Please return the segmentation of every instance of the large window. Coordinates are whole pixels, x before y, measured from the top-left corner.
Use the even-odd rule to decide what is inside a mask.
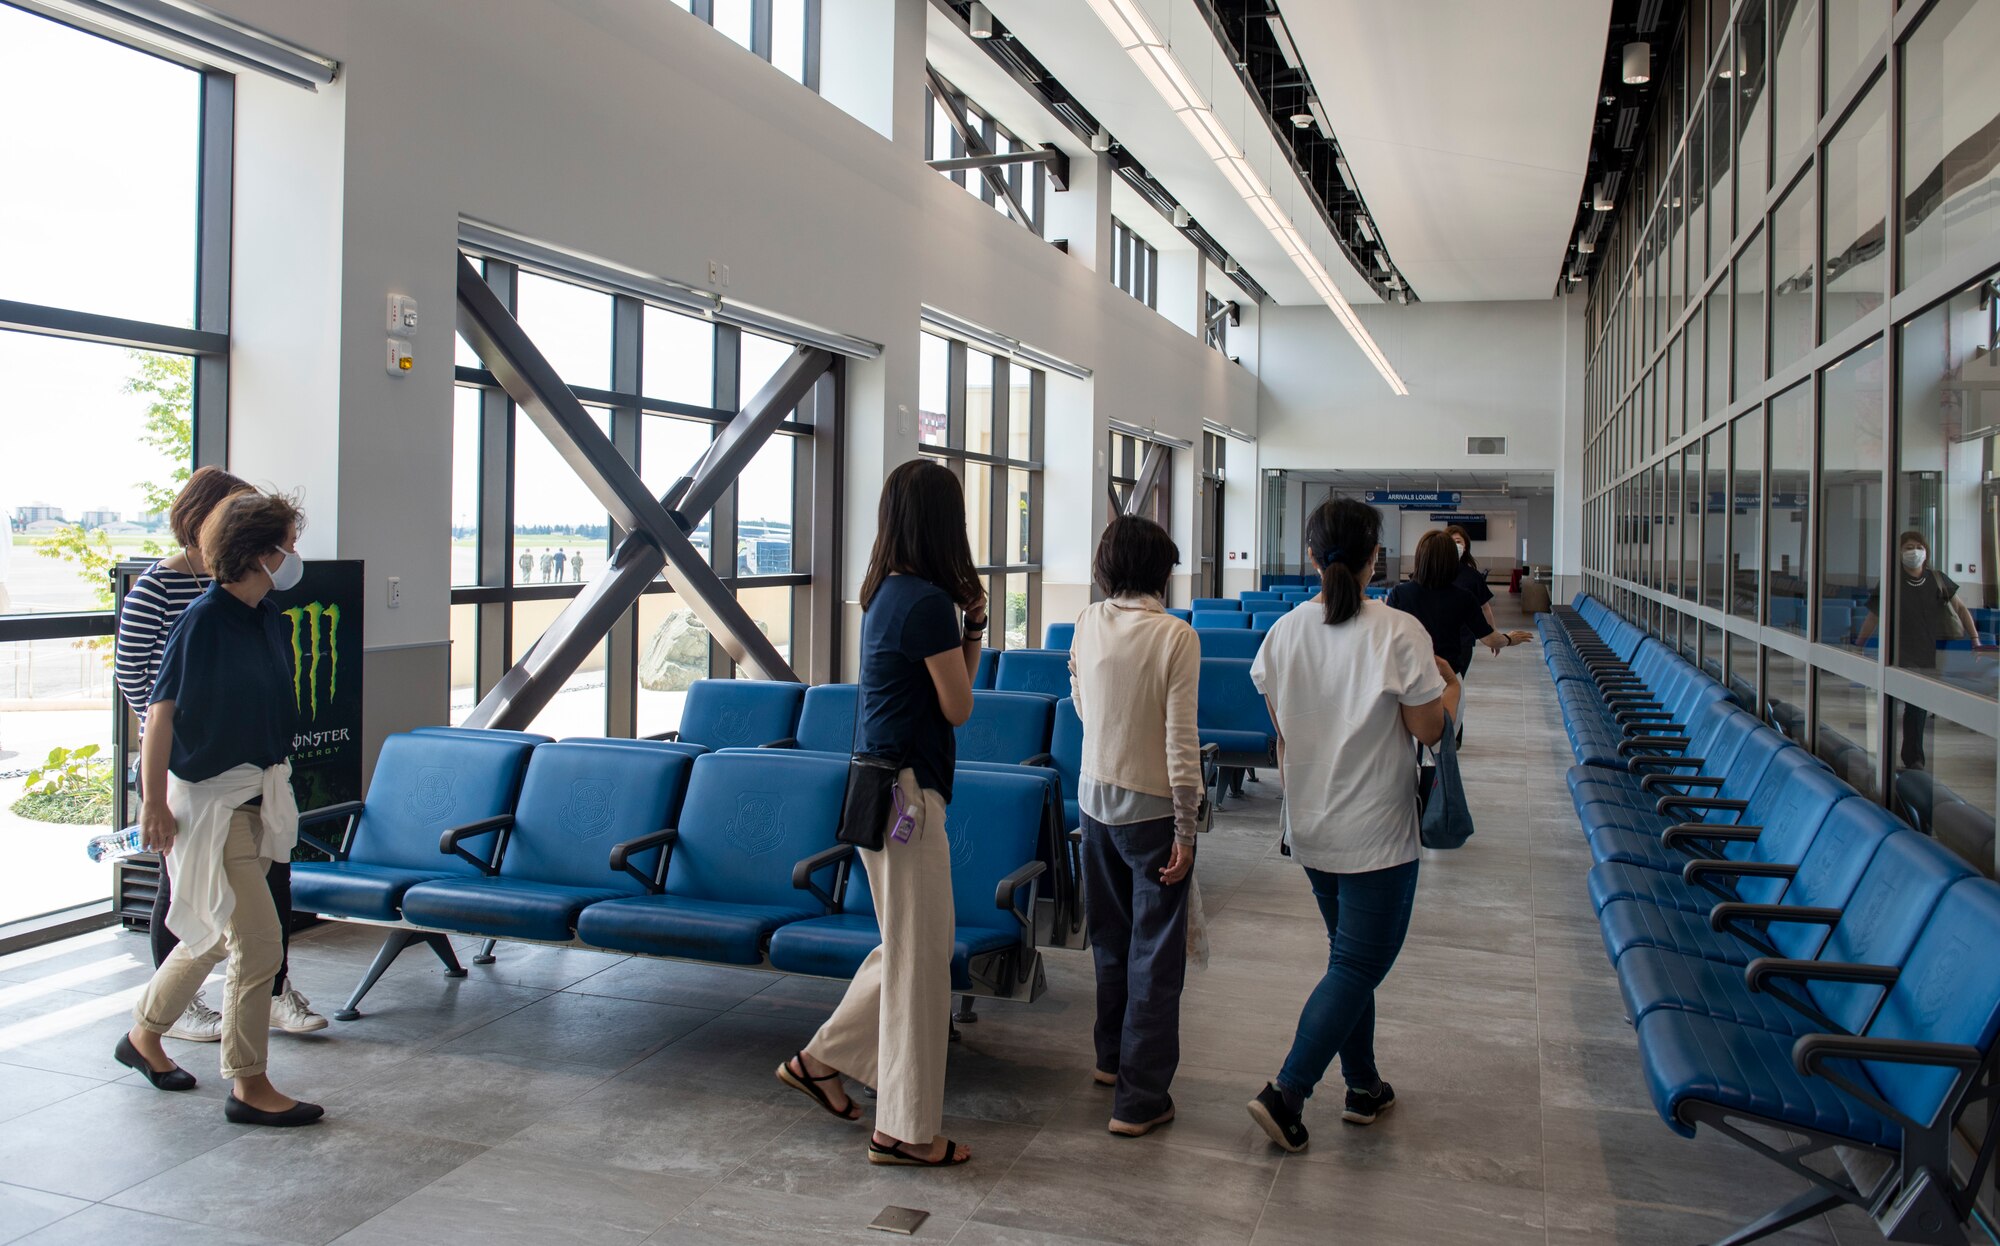
[[[8,327],[0,335],[0,600],[0,925],[106,898],[111,874],[84,856],[84,841],[110,828],[122,788],[110,757],[118,701],[109,676],[113,566],[172,552],[164,513],[197,460],[215,460],[225,445],[231,77],[190,68],[0,3],[0,269]],[[62,775],[80,781],[59,791],[26,783],[31,771],[59,754],[73,755]]]
[[[1194,596],[1221,597],[1226,595],[1224,573],[1227,556],[1224,535],[1224,492],[1228,438],[1205,430],[1202,435],[1202,460],[1198,495],[1199,561]]]
[[[1108,445],[1112,510],[1114,514],[1130,511],[1151,519],[1172,532],[1171,511],[1172,447],[1115,429],[1110,433]],[[1158,456],[1157,469],[1149,476],[1146,470],[1148,456]],[[1135,506],[1132,496],[1143,487],[1146,491]]]
[[[1716,0],[1690,7],[1662,81],[1689,84],[1689,116],[1660,106],[1635,144],[1641,154],[1598,241],[1587,300],[1585,578],[1591,589],[1674,644],[1695,631],[1700,662],[1848,781],[1990,874],[1996,871],[1994,703],[2000,691],[2000,498],[1992,392],[2000,343],[2000,254],[1992,246],[2000,210],[2000,75],[1993,74],[1994,8],[1977,0]],[[1704,467],[1700,525],[1701,593],[1686,603],[1645,546],[1662,479],[1678,463],[1685,496],[1692,454]],[[1688,309],[1675,311],[1675,229],[1685,219]]]
[[[930,78],[942,91],[926,86],[926,148],[929,160],[953,160],[971,156],[1011,154],[1032,151],[1033,145],[1024,141],[932,70]],[[1037,236],[1043,235],[1046,220],[1045,207],[1048,190],[1048,168],[1044,163],[1026,161],[994,167],[941,171],[944,175],[1002,215],[1012,216]]]
[[[919,343],[919,449],[942,462],[960,478],[964,489],[968,540],[974,562],[985,583],[989,602],[988,648],[1036,647],[1041,639],[1042,458],[1045,373],[1019,362],[991,354],[962,341],[923,331]]]
[[[452,721],[459,722],[587,584],[604,571],[619,538],[602,507],[527,415],[518,411],[461,341],[454,429]],[[664,495],[699,464],[715,434],[790,357],[792,344],[489,258],[483,274],[654,495]],[[813,614],[815,544],[809,531],[819,451],[837,427],[830,383],[822,382],[753,458],[715,508],[689,532],[689,539],[794,669],[807,678],[812,630],[831,627],[830,611]],[[542,711],[533,729],[552,735],[654,734],[677,727],[686,688],[696,679],[738,672],[664,573]]]
[[[1157,250],[1116,217],[1112,219],[1112,283],[1150,308],[1157,308],[1159,258]]]
[[[673,0],[678,5],[801,84],[817,91],[821,9],[821,0]]]

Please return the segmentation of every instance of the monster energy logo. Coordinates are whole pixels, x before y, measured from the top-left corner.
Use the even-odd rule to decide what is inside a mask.
[[[295,709],[316,719],[319,706],[319,688],[318,677],[322,654],[322,621],[326,624],[325,648],[329,667],[327,699],[330,706],[337,696],[338,662],[338,635],[341,613],[340,605],[313,602],[283,611],[291,625],[291,640]],[[304,677],[304,688],[300,687],[302,673]]]

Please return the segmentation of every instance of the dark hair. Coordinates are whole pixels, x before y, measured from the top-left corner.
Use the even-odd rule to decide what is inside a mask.
[[[1904,544],[1915,543],[1921,545],[1928,552],[1931,548],[1931,544],[1918,530],[1905,530],[1899,535],[1897,543],[1898,551]]]
[[[1100,540],[1093,562],[1093,576],[1097,585],[1106,595],[1145,594],[1163,597],[1172,568],[1180,560],[1178,547],[1164,528],[1155,521],[1135,515],[1121,515],[1111,519]]]
[[[1339,626],[1358,614],[1365,596],[1361,577],[1379,545],[1381,518],[1376,508],[1351,498],[1327,498],[1311,515],[1306,526],[1306,539],[1312,558],[1320,565],[1325,624]]]
[[[253,489],[232,494],[214,508],[199,534],[200,546],[210,571],[220,584],[234,584],[246,578],[253,570],[262,569],[261,560],[273,551],[281,548],[295,529],[303,526],[303,514],[292,499],[282,494],[266,494]]]
[[[249,483],[218,467],[204,466],[194,472],[184,485],[169,510],[169,526],[178,544],[184,548],[197,548],[202,529],[210,514],[219,503],[232,494],[253,488]]]
[[[1417,545],[1414,560],[1413,578],[1418,584],[1431,588],[1446,588],[1454,583],[1460,567],[1459,555],[1448,532],[1441,530],[1433,530],[1423,534]]]
[[[1465,552],[1460,560],[1462,565],[1477,570],[1477,564],[1472,555],[1472,540],[1464,527],[1453,523],[1443,530],[1449,537],[1465,543]]]
[[[892,574],[908,573],[928,581],[944,591],[961,608],[969,606],[982,592],[967,541],[963,490],[956,475],[935,460],[917,458],[895,467],[885,479],[878,507],[877,532],[859,601],[865,611],[884,581]]]

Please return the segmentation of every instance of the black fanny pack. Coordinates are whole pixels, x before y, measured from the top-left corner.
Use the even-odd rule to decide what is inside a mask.
[[[896,812],[900,765],[895,759],[878,755],[856,753],[851,756],[837,836],[839,842],[870,850],[882,850],[889,821]]]

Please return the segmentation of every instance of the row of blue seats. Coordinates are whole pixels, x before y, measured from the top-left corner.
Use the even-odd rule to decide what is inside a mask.
[[[1807,1180],[1808,1189],[1726,1240],[1751,1242],[1846,1203],[1863,1208],[1891,1241],[1960,1243],[2000,1135],[1995,1053],[2000,1014],[2000,887],[1859,794],[1809,753],[1735,704],[1719,686],[1595,599],[1586,597],[1537,621],[1578,761],[1567,780],[1593,859],[1587,886],[1636,1036],[1649,1092],[1663,1120],[1685,1137],[1708,1125]],[[1964,1129],[1976,1134],[1970,1169],[1953,1167],[1954,1136]],[[1772,1143],[1769,1128],[1789,1132],[1792,1142]]]
[[[392,737],[383,744],[365,799],[303,814],[300,836],[329,860],[294,864],[294,907],[334,918],[390,927],[390,935],[339,1017],[354,1019],[361,999],[404,948],[427,941],[454,973],[461,973],[446,935],[561,945],[838,978],[849,977],[880,940],[865,872],[852,869],[853,850],[835,839],[847,772],[846,758],[777,748],[692,753],[669,742],[601,739],[556,742],[520,733],[434,727]],[[948,818],[957,927],[952,967],[955,992],[1030,1000],[1043,988],[1036,919],[1047,783],[1011,768],[973,765],[959,768]]]

